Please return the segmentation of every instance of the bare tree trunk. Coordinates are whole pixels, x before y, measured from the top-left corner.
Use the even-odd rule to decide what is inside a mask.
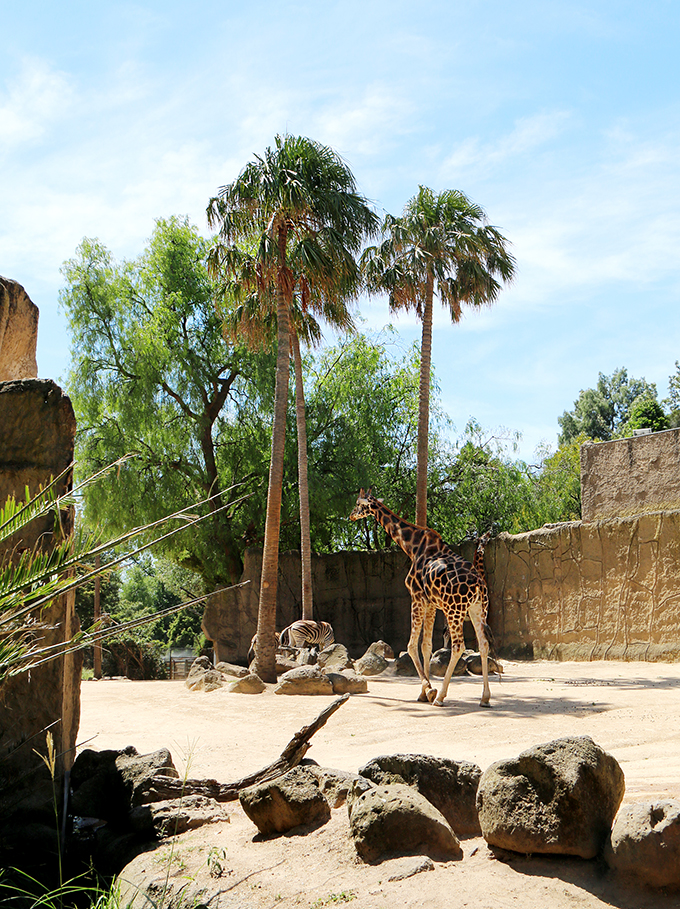
[[[296,411],[298,446],[298,477],[300,508],[302,596],[302,619],[313,620],[313,599],[311,555],[310,517],[308,479],[308,460],[306,426],[306,417],[301,356],[298,337],[294,329],[291,329],[291,339],[294,358],[296,401]]]
[[[433,278],[430,274],[427,280],[425,300],[422,322],[421,360],[420,373],[418,428],[417,457],[416,509],[415,524],[422,527],[427,527],[427,486],[428,464],[429,428],[429,410],[432,334],[433,286]]]
[[[93,622],[97,628],[101,618],[101,577],[100,573],[101,565],[101,557],[98,553],[95,558],[95,569],[98,572],[95,577]],[[102,679],[102,647],[101,640],[97,639],[94,643],[93,648],[93,675],[95,679]]]
[[[265,682],[276,682],[276,642],[275,638],[280,526],[287,404],[288,400],[290,345],[290,313],[287,286],[289,278],[286,272],[286,237],[283,229],[279,235],[279,252],[280,274],[277,292],[277,356],[274,417],[272,431],[272,447],[269,478],[261,582],[258,615],[255,672]]]

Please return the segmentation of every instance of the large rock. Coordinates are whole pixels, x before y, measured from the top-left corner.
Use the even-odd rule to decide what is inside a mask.
[[[349,656],[347,648],[342,644],[336,643],[320,651],[317,662],[319,667],[327,672],[338,672],[348,668],[352,668],[353,664]]]
[[[387,669],[389,664],[384,655],[387,646],[384,642],[380,641],[372,643],[362,657],[355,661],[355,669],[358,674],[368,676],[377,675],[383,672]]]
[[[378,785],[405,784],[413,787],[438,809],[458,836],[478,836],[481,832],[476,805],[477,791],[482,772],[476,764],[424,755],[406,754],[397,754],[377,757],[359,769],[359,774]]]
[[[263,835],[286,832],[299,826],[324,823],[330,818],[330,808],[327,800],[321,791],[316,776],[304,767],[296,767],[276,779],[244,789],[239,792],[239,800],[245,813]]]
[[[366,678],[359,676],[352,670],[346,670],[339,672],[335,672],[324,670],[326,675],[332,683],[333,693],[339,695],[347,693],[353,694],[364,693],[368,692],[368,683]]]
[[[315,666],[301,666],[282,674],[274,690],[274,694],[299,695],[330,695],[334,694],[331,680]]]
[[[36,356],[39,311],[37,306],[31,301],[23,286],[13,280],[0,276],[0,382],[33,378],[38,376]]]
[[[72,798],[71,804],[73,815],[98,818],[114,824],[125,824],[132,807],[143,803],[149,781],[156,776],[180,777],[166,748],[146,755],[139,755],[133,745],[121,750],[107,750],[99,752],[88,749],[79,754],[73,766],[71,776]]]
[[[680,801],[666,800],[665,801],[633,803],[622,807],[615,820],[610,840],[605,849],[605,858],[610,867],[621,873],[632,875],[648,886],[680,889]]]
[[[482,834],[490,845],[522,853],[553,853],[575,855],[587,859],[595,857],[605,844],[625,789],[623,772],[615,759],[594,743],[590,736],[564,738],[534,747],[522,753],[516,759],[496,762],[483,773],[478,787],[477,804]]]
[[[408,677],[417,677],[418,674],[412,659],[406,650],[395,659],[391,667],[393,675]]]
[[[178,799],[164,800],[149,804],[141,805],[133,809],[129,815],[130,826],[135,832],[146,835],[150,838],[162,838],[181,834],[191,829],[195,829],[209,823],[229,822],[230,818],[224,807],[215,800],[206,796],[191,794]]]
[[[226,686],[227,690],[232,693],[255,694],[259,694],[266,690],[266,685],[259,676],[254,673],[249,673],[244,676],[233,681],[227,681]]]
[[[433,653],[430,662],[430,676],[443,677],[447,670],[451,655],[450,649],[443,648]],[[466,674],[467,670],[467,665],[464,656],[460,656],[453,671],[453,676],[460,676]]]
[[[462,852],[458,839],[442,814],[423,796],[413,788],[405,785],[370,786],[357,796],[348,800],[350,828],[357,854],[366,862],[373,863],[394,855],[427,855],[434,859],[443,861],[462,858]]]
[[[331,808],[338,808],[347,801],[348,794],[357,781],[362,779],[359,775],[341,770],[322,767],[309,760],[305,759],[302,766],[316,777],[322,792],[328,801]]]

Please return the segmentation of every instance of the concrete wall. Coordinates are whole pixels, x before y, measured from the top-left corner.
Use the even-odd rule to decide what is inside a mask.
[[[586,443],[581,448],[582,520],[587,521],[654,512],[680,510],[680,428],[632,438],[599,443]]]
[[[488,545],[485,561],[490,595],[489,622],[500,654],[510,657],[565,659],[680,660],[680,511],[585,523],[565,523],[518,535],[502,534]],[[314,559],[315,616],[332,624],[338,640],[347,645],[352,656],[359,656],[373,640],[384,639],[398,653],[406,648],[410,627],[410,601],[403,583],[409,562],[400,550],[381,552],[347,552]],[[218,659],[243,662],[256,627],[261,558],[258,552],[247,553],[243,581],[250,581],[245,587],[229,592],[206,609],[204,624],[205,634],[215,642]],[[278,630],[301,616],[299,555],[288,552],[280,563]],[[435,646],[440,646],[443,621],[440,613],[435,631]],[[472,645],[475,638],[468,627],[467,640]]]
[[[45,729],[51,729],[60,759],[60,770],[68,769],[72,762],[79,720],[81,659],[79,654],[72,654],[6,681],[0,687],[0,791],[18,794],[35,788],[36,780],[45,776],[45,767],[33,749],[45,752]],[[70,400],[55,383],[49,380],[30,379],[0,383],[0,424],[2,431],[0,446],[0,500],[4,504],[9,494],[23,499],[26,485],[34,493],[72,463],[76,423]],[[78,628],[73,593],[55,600],[43,614],[53,628],[45,633],[44,643],[51,644],[70,638]],[[49,545],[54,522],[47,520],[41,526],[34,522],[23,531],[20,538],[9,541],[8,550],[32,548],[40,537],[41,545]],[[68,530],[74,516],[68,511],[62,517]]]

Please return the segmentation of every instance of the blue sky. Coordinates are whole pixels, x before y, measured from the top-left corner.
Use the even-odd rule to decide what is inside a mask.
[[[436,317],[433,357],[444,406],[460,433],[471,416],[493,435],[503,428],[523,435],[519,454],[530,461],[539,442],[556,445],[558,416],[602,373],[624,365],[632,376],[656,382],[662,398],[680,353],[680,108],[678,50],[680,6],[672,2],[496,2],[381,2],[231,2],[39,3],[4,4],[0,17],[4,38],[0,74],[0,273],[21,282],[40,309],[38,374],[59,380],[68,370],[68,334],[58,304],[60,268],[84,236],[97,237],[119,258],[139,255],[157,217],[186,213],[206,234],[205,209],[209,198],[281,132],[305,135],[334,147],[350,164],[360,187],[380,212],[398,214],[419,185],[463,190],[511,241],[519,272],[496,306],[451,325],[441,307]],[[362,300],[363,327],[378,330],[389,320],[385,299]],[[407,343],[419,336],[411,317],[394,322]]]

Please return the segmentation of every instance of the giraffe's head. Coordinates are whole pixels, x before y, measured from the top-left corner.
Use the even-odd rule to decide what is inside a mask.
[[[373,508],[373,504],[376,500],[369,489],[366,493],[363,488],[360,491],[356,504],[349,517],[350,521],[354,521],[372,516],[374,513]]]

